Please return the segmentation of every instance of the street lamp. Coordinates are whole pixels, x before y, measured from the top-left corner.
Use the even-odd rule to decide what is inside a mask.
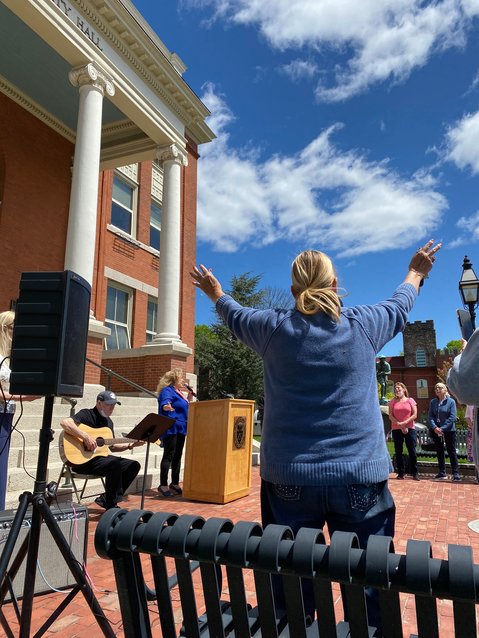
[[[475,307],[477,306],[479,298],[479,281],[472,267],[471,261],[465,255],[463,265],[463,270],[461,278],[459,282],[459,289],[463,302],[464,306],[468,308],[471,318],[472,327],[475,329],[475,316],[476,318]]]

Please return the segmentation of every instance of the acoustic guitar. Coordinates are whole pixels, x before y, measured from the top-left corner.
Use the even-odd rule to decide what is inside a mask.
[[[98,456],[108,456],[110,453],[109,446],[121,443],[133,443],[137,441],[136,439],[122,437],[114,439],[112,430],[106,427],[100,428],[93,428],[83,424],[79,424],[78,428],[96,440],[98,446],[92,451],[85,448],[84,443],[80,438],[70,435],[62,431],[59,438],[59,452],[63,462],[75,465],[80,465]]]

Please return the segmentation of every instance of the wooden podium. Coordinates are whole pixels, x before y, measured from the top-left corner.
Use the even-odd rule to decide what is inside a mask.
[[[252,431],[254,408],[254,401],[239,399],[223,399],[190,403],[189,408],[183,486],[183,494],[187,499],[224,504],[249,494],[251,486],[252,444]]]

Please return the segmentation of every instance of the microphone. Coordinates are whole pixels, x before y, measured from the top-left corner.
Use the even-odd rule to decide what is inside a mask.
[[[192,387],[185,383],[184,386],[190,391],[193,396],[193,397],[197,398],[197,395],[192,388]]]

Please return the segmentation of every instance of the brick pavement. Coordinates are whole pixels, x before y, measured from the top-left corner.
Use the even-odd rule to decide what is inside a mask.
[[[450,482],[435,482],[423,474],[420,483],[410,480],[398,481],[391,477],[390,486],[396,501],[397,513],[395,545],[397,553],[405,553],[408,538],[432,541],[434,558],[447,558],[447,545],[453,542],[472,546],[475,562],[479,564],[479,534],[472,531],[468,526],[468,522],[479,518],[479,486],[469,478],[458,484]],[[229,518],[235,522],[239,520],[260,520],[259,503],[259,468],[253,468],[253,483],[250,495],[228,504],[223,505],[189,502],[183,498],[163,499],[152,491],[146,493],[145,508],[155,511],[166,510],[180,514],[193,513],[207,518],[211,516]],[[96,597],[118,636],[123,636],[122,626],[111,563],[99,558],[95,553],[93,539],[95,529],[102,510],[92,503],[89,507],[90,518],[87,569],[93,583]],[[45,635],[52,638],[94,638],[103,635],[82,595],[78,594],[59,618]],[[53,593],[35,596],[32,623],[32,634],[60,603],[65,594]],[[441,638],[452,637],[452,604],[448,601],[438,601],[440,616]],[[406,636],[415,631],[414,600],[411,596],[401,595]],[[3,609],[13,631],[17,635],[18,627],[11,604],[6,604]],[[129,509],[140,508],[140,495],[131,495],[123,505]],[[181,619],[178,596],[173,595],[178,623]],[[152,603],[152,620],[154,628],[159,626]],[[246,580],[247,591],[251,581]],[[338,603],[338,620],[341,613]]]

